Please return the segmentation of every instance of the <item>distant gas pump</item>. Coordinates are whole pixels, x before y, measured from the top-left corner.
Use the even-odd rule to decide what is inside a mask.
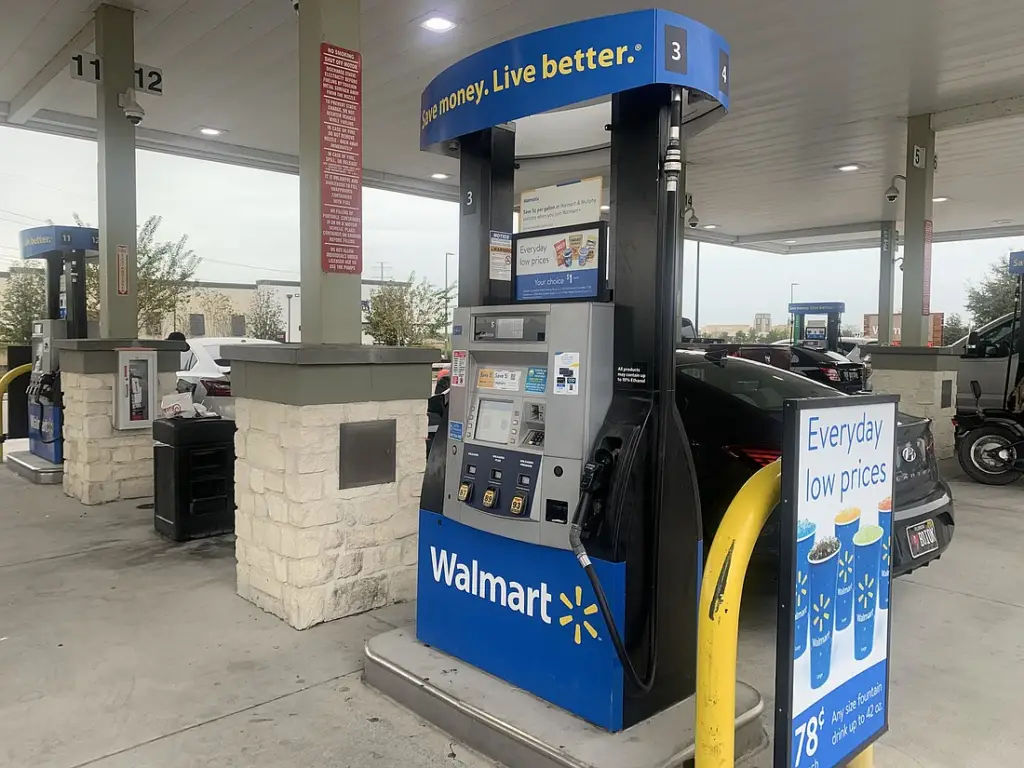
[[[46,316],[32,322],[32,371],[27,391],[29,415],[29,449],[33,455],[59,469],[63,461],[63,398],[60,379],[59,353],[55,341],[87,337],[86,288],[85,274],[87,254],[98,250],[98,229],[79,227],[45,226],[24,230],[20,234],[22,257],[26,260],[43,260],[45,275]]]
[[[790,303],[788,310],[793,317],[793,328],[792,343],[797,344],[804,344],[809,347],[838,353],[842,316],[845,311],[845,302],[830,302],[828,303]],[[824,316],[825,320],[808,321],[807,316]]]

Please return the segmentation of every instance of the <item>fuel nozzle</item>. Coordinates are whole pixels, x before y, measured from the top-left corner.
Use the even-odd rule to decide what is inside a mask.
[[[570,525],[569,540],[572,551],[582,566],[586,567],[590,562],[582,542],[581,533],[592,510],[594,497],[602,492],[607,486],[618,452],[601,446],[595,452],[593,458],[584,465],[580,481],[580,497]]]

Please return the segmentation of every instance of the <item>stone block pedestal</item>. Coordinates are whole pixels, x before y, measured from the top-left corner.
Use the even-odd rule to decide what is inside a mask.
[[[153,496],[153,441],[151,429],[117,430],[114,426],[114,395],[118,348],[141,347],[157,350],[157,404],[164,395],[175,392],[176,372],[180,366],[180,354],[188,348],[183,342],[127,339],[77,339],[56,342],[60,352],[61,382],[64,404],[64,459],[63,487],[66,494],[89,506],[119,500]]]
[[[236,545],[238,594],[299,629],[415,597],[419,499],[425,462],[426,400],[430,393],[431,364],[440,358],[435,350],[347,346],[278,345],[231,347],[224,353],[232,362],[232,384],[236,399]]]
[[[880,347],[871,347],[873,392],[881,394],[896,394],[900,396],[899,410],[907,414],[931,419],[937,459],[951,458],[954,454],[954,433],[952,419],[955,414],[958,387],[957,374],[959,355],[946,348],[906,347]]]

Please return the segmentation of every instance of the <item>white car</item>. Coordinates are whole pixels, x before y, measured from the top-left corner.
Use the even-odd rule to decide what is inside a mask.
[[[192,392],[193,402],[200,403],[215,413],[226,419],[234,419],[235,415],[230,379],[230,361],[222,357],[221,347],[245,344],[270,345],[279,343],[274,341],[239,337],[203,337],[186,340],[191,351],[182,353],[181,369],[177,373],[178,382],[177,387],[178,392]]]

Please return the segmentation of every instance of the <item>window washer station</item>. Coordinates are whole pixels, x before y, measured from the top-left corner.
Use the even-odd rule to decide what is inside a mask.
[[[421,499],[416,634],[394,631],[367,642],[367,681],[468,743],[509,765],[675,765],[692,745],[698,594],[702,565],[701,513],[692,456],[675,400],[676,281],[685,175],[685,141],[726,113],[729,98],[729,47],[714,30],[678,14],[648,9],[547,29],[496,45],[452,65],[427,86],[421,101],[421,147],[460,159],[460,241],[459,306],[453,314],[450,402],[431,445]],[[600,199],[553,202],[542,216],[551,227],[524,226],[512,236],[516,134],[513,119],[610,98],[610,224],[600,221]],[[740,685],[737,723],[756,722],[762,704],[757,691]],[[638,724],[644,729],[643,745],[620,732]]]
[[[45,296],[45,315],[31,323],[32,371],[27,391],[29,414],[29,451],[9,453],[7,461],[12,470],[40,484],[61,483],[63,473],[63,408],[57,340],[87,338],[88,332],[86,298],[86,255],[98,252],[99,232],[96,228],[60,226],[45,226],[23,230],[20,234],[22,258],[26,260],[42,260],[44,264]]]
[[[837,353],[840,335],[842,315],[845,311],[845,302],[826,302],[824,303],[790,303],[787,309],[793,318],[793,332],[792,339],[794,344],[801,344]],[[807,315],[814,316],[827,316],[825,327],[815,326],[808,326],[807,321]]]

